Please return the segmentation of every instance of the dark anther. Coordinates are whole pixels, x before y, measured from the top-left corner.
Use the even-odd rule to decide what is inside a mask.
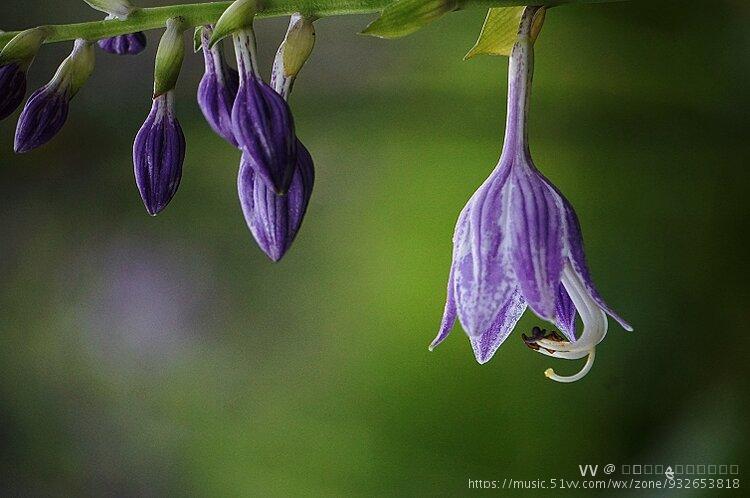
[[[538,351],[540,347],[537,342],[542,339],[545,339],[558,342],[562,342],[566,340],[556,331],[547,332],[547,330],[536,326],[531,329],[531,338],[525,334],[522,334],[522,338],[526,345],[531,349]]]

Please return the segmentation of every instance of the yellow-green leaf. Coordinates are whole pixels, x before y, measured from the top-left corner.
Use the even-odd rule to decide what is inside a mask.
[[[433,21],[454,10],[458,7],[458,0],[398,0],[384,9],[380,17],[370,24],[361,34],[369,35],[384,38],[399,38],[410,34],[420,29]]]
[[[466,60],[478,55],[494,55],[509,56],[517,37],[519,24],[525,7],[499,7],[501,8],[490,8],[484,23],[478,39],[472,49],[468,52],[464,58]]]

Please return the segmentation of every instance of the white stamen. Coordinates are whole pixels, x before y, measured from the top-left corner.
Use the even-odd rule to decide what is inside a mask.
[[[574,382],[584,377],[590,370],[593,364],[595,356],[595,348],[606,336],[608,325],[606,315],[589,294],[584,284],[568,262],[566,263],[562,277],[562,282],[572,301],[581,317],[584,327],[583,331],[579,339],[573,342],[555,340],[547,338],[542,338],[534,341],[535,348],[538,352],[553,357],[573,360],[587,357],[587,361],[580,372],[570,377],[558,376],[552,368],[544,372],[547,377],[558,382]]]

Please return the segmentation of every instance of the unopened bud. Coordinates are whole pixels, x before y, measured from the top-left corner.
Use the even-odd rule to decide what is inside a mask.
[[[221,43],[209,49],[208,45],[212,30],[210,26],[207,26],[200,31],[205,63],[205,72],[198,89],[197,97],[199,105],[207,121],[213,130],[226,141],[237,147],[238,143],[234,137],[232,122],[232,110],[238,90],[239,82],[238,72],[227,64],[224,55],[223,47]]]
[[[136,33],[121,35],[108,38],[99,41],[98,46],[107,53],[118,55],[136,55],[142,52],[147,47],[147,40],[146,35],[142,32],[136,32]]]
[[[85,40],[80,39],[75,42],[73,51],[61,64],[52,80],[46,85],[35,92],[29,99],[19,119],[15,139],[15,152],[20,153],[29,151],[47,143],[61,130],[67,119],[70,100],[77,94],[93,72],[95,57],[92,44]]]
[[[272,261],[279,261],[290,248],[302,224],[312,194],[315,174],[312,157],[302,143],[297,141],[297,159],[293,177],[287,195],[279,196],[259,174],[253,164],[250,156],[244,154],[238,177],[238,192],[243,212],[247,225],[260,248]]]
[[[163,210],[175,195],[180,183],[186,150],[186,141],[181,127],[174,113],[174,93],[170,91],[153,100],[151,112],[136,136],[133,149],[134,170],[136,183],[147,212],[154,216]]]

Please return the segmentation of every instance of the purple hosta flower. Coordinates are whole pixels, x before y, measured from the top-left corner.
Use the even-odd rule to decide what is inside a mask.
[[[137,55],[145,50],[147,43],[146,35],[142,32],[136,32],[136,33],[121,35],[100,40],[97,45],[106,52],[117,55]]]
[[[264,181],[278,194],[286,193],[291,184],[296,164],[296,140],[294,124],[290,108],[284,99],[258,75],[255,57],[255,39],[252,30],[243,30],[234,35],[240,78],[240,84],[237,97],[232,110],[232,120],[235,137],[240,147],[250,160],[248,161]]]
[[[15,138],[15,151],[20,154],[36,148],[48,142],[60,131],[67,119],[70,102],[90,76],[94,65],[94,53],[90,42],[78,39],[75,43],[74,48],[70,56],[63,61],[56,74],[50,82],[32,94],[22,112],[18,122]]]
[[[274,261],[279,261],[290,247],[303,221],[312,193],[314,181],[314,170],[312,158],[303,144],[297,141],[297,163],[292,181],[287,194],[282,196],[276,194],[259,175],[249,155],[244,154],[238,177],[238,190],[242,208],[248,226],[258,244],[265,254]]]
[[[560,377],[549,368],[545,373],[549,378],[562,382],[572,382],[584,376],[593,364],[595,347],[607,333],[607,313],[628,330],[633,329],[607,306],[595,288],[586,263],[578,219],[570,203],[535,167],[530,156],[527,135],[527,113],[533,67],[533,46],[529,34],[534,8],[528,8],[522,21],[520,35],[510,58],[508,115],[504,147],[499,163],[490,176],[472,197],[460,215],[454,234],[453,261],[449,277],[447,301],[440,331],[430,347],[434,348],[445,339],[458,318],[469,337],[477,360],[482,363],[488,362],[512,330],[527,306],[539,317],[555,324],[566,337],[535,329],[533,337],[523,337],[529,347],[543,354],[558,358],[572,359],[589,358],[582,371],[571,377]],[[580,314],[584,328],[579,338],[576,334],[575,323],[576,313]]]
[[[13,113],[19,106],[23,100],[27,86],[26,74],[20,63],[14,62],[0,67],[0,120],[4,119]]]
[[[213,130],[221,137],[234,146],[238,146],[232,127],[232,110],[238,90],[239,82],[239,76],[237,71],[229,66],[226,62],[221,44],[217,44],[212,48],[208,48],[212,31],[211,27],[205,27],[202,31],[201,36],[202,48],[205,61],[205,72],[198,89],[198,103],[207,121]]]
[[[181,127],[174,114],[174,98],[172,90],[155,98],[149,116],[137,134],[133,149],[134,168],[136,181],[141,197],[149,214],[153,216],[162,211],[174,196],[180,183],[186,148],[185,138]]]

